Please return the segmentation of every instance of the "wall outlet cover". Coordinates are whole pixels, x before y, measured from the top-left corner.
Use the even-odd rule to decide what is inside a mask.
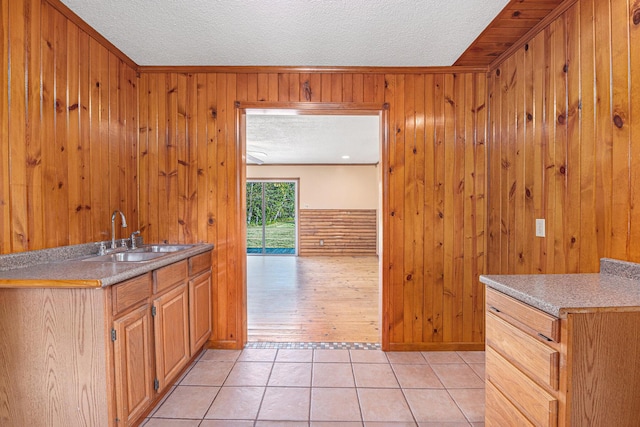
[[[546,235],[546,230],[545,219],[536,219],[536,229],[535,234],[536,232],[536,237],[545,237]]]

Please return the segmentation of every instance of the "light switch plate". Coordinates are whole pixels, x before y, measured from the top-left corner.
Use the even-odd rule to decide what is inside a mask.
[[[536,237],[544,237],[546,236],[546,232],[545,219],[536,219],[536,229],[535,234],[536,232]]]

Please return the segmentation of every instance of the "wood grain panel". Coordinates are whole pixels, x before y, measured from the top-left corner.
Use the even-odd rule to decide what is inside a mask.
[[[212,283],[215,319],[211,345],[240,348],[244,339],[244,238],[238,212],[241,205],[242,152],[235,144],[236,126],[235,101],[290,103],[301,102],[357,102],[389,105],[389,168],[385,175],[390,203],[388,222],[386,290],[390,295],[390,344],[401,350],[442,343],[452,346],[472,342],[482,347],[482,290],[476,276],[483,272],[484,156],[486,86],[477,68],[366,68],[242,67],[177,69],[144,67],[136,70],[130,60],[82,23],[56,0],[2,0],[0,22],[3,38],[1,48],[4,81],[0,88],[1,155],[0,216],[0,253],[6,253],[108,239],[112,209],[123,210],[131,227],[122,236],[139,228],[147,242],[216,243],[212,262],[216,267]]]
[[[389,183],[388,253],[390,342],[397,349],[431,348],[445,342],[447,346],[472,345],[482,348],[484,303],[483,288],[476,279],[484,270],[484,193],[486,97],[487,87],[484,74],[410,73],[405,74],[296,72],[289,70],[262,73],[255,70],[228,72],[203,69],[194,74],[165,70],[142,70],[140,81],[140,104],[141,142],[157,140],[158,156],[153,159],[151,143],[147,142],[148,152],[140,149],[140,174],[138,179],[142,189],[158,187],[157,198],[152,194],[141,198],[140,224],[146,240],[165,239],[182,243],[213,242],[216,246],[212,260],[216,268],[212,278],[214,323],[210,346],[241,348],[244,328],[244,236],[239,214],[241,210],[241,170],[244,166],[235,142],[236,123],[235,102],[266,103],[288,107],[326,100],[338,108],[346,101],[388,104],[390,121],[389,171],[385,178]],[[197,161],[178,162],[176,189],[189,188],[182,196],[194,199],[199,212],[197,216],[171,215],[172,206],[187,206],[163,179],[168,150],[166,146],[168,139],[178,144],[177,153],[196,152]],[[185,100],[184,108],[164,108],[172,97]],[[165,82],[180,79],[184,75],[187,83],[164,90]],[[183,127],[175,126],[183,117],[187,120]],[[449,164],[455,167],[455,177],[449,174]],[[189,137],[178,137],[182,128]],[[171,233],[189,228],[190,233]]]
[[[497,59],[506,51],[517,43],[533,29],[547,18],[559,6],[564,3],[572,3],[576,0],[511,0],[487,27],[454,63],[455,66],[488,66]]]
[[[1,293],[0,318],[1,325],[21,325],[21,327],[0,327],[0,418],[2,424],[10,426],[79,425],[108,426],[113,411],[108,407],[112,379],[107,376],[106,355],[107,332],[104,291],[92,289],[2,289]],[[42,351],[33,351],[38,346]]]
[[[62,14],[58,3],[44,0],[2,0],[0,25],[3,33],[3,42],[1,46],[3,83],[0,92],[1,151],[0,224],[1,230],[0,253],[4,254],[108,239],[110,235],[110,217],[113,209],[123,210],[134,232],[137,226],[137,189],[136,176],[138,127],[137,122],[138,99],[135,70],[109,46],[101,44],[103,40],[94,33],[88,33],[67,16]]]
[[[328,209],[324,210],[302,209],[299,212],[299,256],[308,256],[347,255],[359,256],[376,255],[377,241],[377,216],[375,210],[336,210]]]
[[[511,168],[515,171],[514,180],[500,180],[490,171],[488,266],[489,273],[555,273],[598,272],[600,258],[609,257],[638,262],[640,257],[633,239],[638,233],[638,226],[631,220],[637,216],[634,207],[634,189],[639,183],[640,167],[633,138],[637,135],[637,118],[632,113],[640,108],[640,98],[633,96],[635,83],[637,88],[637,49],[632,48],[632,38],[638,34],[640,3],[623,0],[598,1],[579,0],[492,72],[489,79],[490,106],[492,121],[501,120],[500,125],[493,125],[489,171]],[[524,156],[499,155],[511,152],[513,137],[511,130],[523,125],[534,129],[525,129],[523,145]],[[534,237],[535,218],[546,218],[546,238]],[[524,78],[524,85],[511,86],[505,83],[521,65],[522,54],[525,58],[524,75],[517,70],[515,79]],[[512,196],[525,201],[524,212],[516,206],[516,219],[504,205],[510,206]],[[522,111],[508,109],[511,104],[519,105],[524,96],[526,108]],[[534,209],[527,204],[530,198]],[[533,148],[533,157],[527,153]]]

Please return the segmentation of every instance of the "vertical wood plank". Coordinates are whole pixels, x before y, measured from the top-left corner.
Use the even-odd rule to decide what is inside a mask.
[[[150,161],[150,144],[154,134],[151,128],[152,125],[149,113],[150,85],[153,78],[151,74],[143,73],[138,80],[137,88],[138,92],[138,107],[139,113],[138,122],[138,160],[139,174],[138,185],[139,227],[145,242],[151,242],[149,233],[150,229],[150,211],[151,207],[150,198],[150,170],[151,166]]]
[[[502,201],[501,194],[501,171],[502,167],[501,156],[501,138],[499,137],[500,127],[502,93],[500,79],[501,69],[499,68],[490,73],[488,84],[488,97],[490,113],[488,130],[490,137],[488,155],[488,172],[487,199],[488,214],[487,223],[487,273],[496,274],[501,271],[501,205]]]
[[[343,78],[342,74],[337,73],[333,73],[331,76],[331,97],[330,95],[331,102],[342,102],[343,82]]]
[[[598,256],[603,257],[610,253],[611,249],[612,211],[612,190],[611,186],[612,174],[612,145],[611,83],[611,71],[610,67],[611,55],[610,45],[611,41],[610,14],[610,2],[594,1],[595,40],[595,89],[597,94],[595,106],[596,122],[596,191],[595,204],[597,227]]]
[[[68,127],[67,144],[69,171],[68,194],[69,201],[67,209],[70,215],[69,222],[69,238],[71,242],[78,242],[85,241],[82,236],[81,219],[82,211],[82,178],[84,173],[82,159],[82,143],[80,139],[80,71],[78,29],[76,25],[67,25],[67,42],[66,49],[67,53],[68,93]]]
[[[25,35],[25,20],[24,11],[20,3],[14,3],[8,8],[10,37],[9,41],[10,57],[8,70],[10,94],[7,105],[10,123],[7,136],[9,145],[7,176],[9,183],[8,191],[10,195],[7,201],[10,209],[10,250],[17,252],[28,250],[27,233],[27,154],[25,148],[25,131],[27,123],[26,87],[25,70],[27,66]]]
[[[543,167],[544,174],[543,179],[544,186],[543,193],[543,207],[544,213],[543,218],[550,222],[554,217],[556,182],[557,184],[555,154],[557,120],[555,105],[554,80],[556,69],[553,41],[557,23],[556,25],[547,27],[544,32],[545,56],[546,63],[544,76],[545,106],[545,122],[546,126],[542,149]],[[546,228],[546,236],[544,240],[545,266],[544,271],[551,273],[555,271],[555,224],[549,224]]]
[[[581,0],[580,5],[580,90],[581,94],[580,123],[580,244],[580,272],[599,272],[599,264],[596,207],[596,173],[595,102],[595,79],[594,0]]]
[[[533,222],[537,218],[544,218],[546,214],[545,167],[545,149],[548,138],[547,124],[545,113],[546,81],[546,70],[539,64],[545,64],[546,52],[545,34],[542,32],[529,43],[532,52],[533,80],[533,107],[532,118],[533,134],[532,138],[533,162],[530,166],[533,174],[533,188],[532,192],[533,202],[533,216],[528,219]],[[535,237],[533,244],[532,273],[541,273],[546,271],[546,238]]]
[[[465,223],[465,174],[465,158],[466,136],[465,129],[466,117],[465,98],[466,82],[463,74],[453,73],[453,85],[454,137],[451,141],[451,146],[453,153],[453,179],[451,188],[453,195],[453,227],[452,231],[453,243],[453,274],[452,278],[453,300],[451,337],[452,342],[462,342],[464,324],[463,317],[464,313],[463,308],[465,277],[464,279]]]
[[[434,137],[434,210],[431,214],[434,218],[432,251],[434,262],[433,272],[434,280],[432,289],[433,311],[432,319],[433,327],[430,342],[442,342],[444,338],[443,330],[444,324],[445,262],[445,253],[444,249],[445,239],[445,173],[446,169],[445,160],[445,102],[444,74],[437,74],[434,79],[434,118],[435,122]]]
[[[535,96],[534,73],[537,68],[534,57],[534,47],[532,43],[528,43],[524,48],[523,63],[524,105],[520,117],[524,126],[523,157],[523,184],[520,190],[524,200],[523,213],[523,226],[524,236],[522,244],[523,255],[520,261],[522,265],[521,273],[531,274],[535,272],[536,257],[539,253],[534,243],[540,238],[535,238],[535,220],[536,216],[535,195],[540,192],[536,184],[535,147],[533,143],[534,139],[535,123],[534,119],[537,112],[535,108]]]
[[[331,102],[332,88],[331,90],[332,82],[332,75],[328,73],[321,74],[320,97],[320,102]]]
[[[42,192],[42,167],[40,134],[41,124],[41,92],[40,87],[41,51],[40,47],[41,41],[41,2],[37,0],[31,0],[25,4],[27,49],[28,73],[27,123],[25,144],[27,153],[27,172],[26,181],[28,240],[28,249],[44,247],[44,242]]]
[[[611,1],[610,11],[611,15],[611,59],[612,115],[610,119],[612,123],[612,171],[611,242],[611,249],[610,256],[619,259],[629,259],[631,242],[629,238],[631,197],[630,196],[630,161],[631,147],[629,115],[630,111],[629,62],[630,57],[629,28],[625,23],[629,22],[627,16],[629,9],[628,2],[624,0]]]
[[[209,114],[207,91],[208,87],[207,82],[207,74],[199,73],[195,75],[196,82],[197,114],[194,118],[196,122],[197,131],[196,148],[196,167],[197,171],[196,186],[197,214],[196,212],[197,235],[197,242],[208,242],[208,225],[209,214],[207,201],[208,197],[209,173],[208,160],[207,156],[209,143],[211,136],[208,132],[208,118]],[[256,98],[258,95],[257,86],[256,87]],[[256,74],[256,85],[258,79]]]
[[[566,254],[566,260],[563,272],[576,273],[580,272],[580,248],[581,244],[580,231],[580,180],[581,174],[580,151],[581,142],[580,127],[580,72],[581,68],[580,59],[580,24],[579,20],[580,4],[578,3],[566,12],[566,53],[567,111],[566,115],[567,139],[566,151],[567,178],[566,207],[564,211],[565,225],[564,250]]]
[[[553,111],[556,113],[552,116],[555,123],[555,149],[553,175],[555,182],[554,198],[552,207],[554,248],[554,272],[565,272],[566,264],[565,228],[566,224],[565,211],[567,191],[567,102],[567,89],[566,36],[566,24],[564,15],[552,24],[552,38],[553,54],[551,72],[553,88],[552,96],[555,100]]]
[[[228,311],[228,296],[230,283],[226,280],[229,271],[229,248],[228,223],[230,219],[227,215],[230,206],[227,167],[227,131],[226,127],[227,119],[227,74],[219,74],[216,79],[217,109],[217,119],[216,124],[219,137],[216,142],[216,173],[217,177],[216,200],[217,241],[216,245],[217,251],[217,280],[218,286],[214,291],[217,305],[212,308],[219,313],[217,318],[224,320],[217,322],[216,338],[220,340],[226,340],[228,336],[228,324],[227,319],[234,314]]]
[[[525,241],[529,241],[534,234],[528,235],[526,225],[529,221],[525,218],[526,208],[526,173],[528,166],[525,161],[527,148],[525,142],[526,127],[525,106],[525,48],[520,48],[514,56],[515,62],[515,68],[514,72],[515,80],[513,88],[515,100],[514,111],[515,123],[514,134],[514,142],[515,148],[512,167],[514,179],[513,195],[514,219],[513,227],[511,230],[514,246],[511,250],[513,254],[513,272],[517,274],[524,274],[526,270],[526,261],[528,254],[525,249]]]
[[[419,172],[424,175],[424,189],[422,219],[424,225],[422,255],[423,253],[423,299],[424,315],[421,342],[430,342],[435,328],[435,319],[433,295],[432,290],[437,276],[434,259],[434,223],[437,210],[435,203],[435,122],[434,100],[435,90],[435,80],[433,74],[426,74],[424,78],[424,107],[423,111],[424,129],[424,161],[419,167],[424,170]]]
[[[257,77],[259,76],[255,73],[249,73],[247,76],[247,100],[253,102],[258,101],[258,82]],[[238,97],[239,99],[239,94]]]
[[[265,73],[259,73],[257,77],[257,101],[266,101],[269,96],[269,75]],[[209,73],[210,76],[213,73]]]
[[[484,285],[479,282],[479,275],[486,273],[487,260],[486,253],[487,232],[486,228],[487,220],[487,144],[487,121],[488,117],[487,98],[488,81],[485,75],[479,73],[475,75],[476,81],[474,106],[475,116],[474,164],[475,168],[474,177],[474,211],[476,215],[476,224],[473,234],[475,247],[472,254],[475,258],[476,264],[476,270],[472,273],[473,287],[473,332],[472,341],[477,342],[483,342],[485,338],[484,333],[484,317],[485,298]]]
[[[360,73],[355,73],[357,74],[353,74],[353,78],[352,89],[353,92],[352,97],[352,102],[364,102],[364,75]]]
[[[416,155],[418,151],[415,140],[415,129],[416,125],[415,112],[415,75],[409,74],[404,77],[404,103],[401,107],[405,114],[398,120],[405,132],[398,133],[397,144],[403,148],[404,166],[404,174],[401,178],[404,182],[404,194],[398,197],[404,201],[403,212],[403,224],[405,235],[404,246],[403,269],[402,273],[403,281],[403,330],[404,342],[414,342],[414,333],[415,319],[422,316],[415,304],[421,304],[421,300],[411,298],[417,293],[418,279],[417,266],[414,262],[416,250],[419,243],[416,239],[417,236],[413,234],[416,228],[417,194],[418,189],[416,183]]]
[[[55,56],[54,47],[55,41],[54,22],[50,17],[53,12],[51,7],[43,3],[42,36],[41,50],[42,54],[42,90],[43,94],[42,101],[42,160],[44,167],[44,175],[42,199],[43,205],[55,208],[56,202],[54,194],[56,190],[55,145],[55,105],[56,101],[55,82]],[[44,215],[45,247],[57,247],[57,214]]]
[[[424,225],[425,211],[425,154],[426,150],[425,143],[425,74],[419,74],[415,76],[414,89],[414,131],[412,136],[414,147],[409,157],[414,156],[414,172],[415,200],[409,215],[414,216],[413,225],[411,232],[414,236],[414,256],[413,260],[414,268],[414,292],[411,296],[413,311],[412,342],[422,343],[426,319],[425,300],[425,290],[429,289],[425,281],[425,229]]]
[[[285,73],[280,73],[282,74],[278,74],[278,95],[277,100],[281,102],[285,102],[289,101],[289,81],[290,75]]]
[[[628,123],[630,127],[631,155],[632,163],[630,182],[631,194],[630,199],[631,207],[629,240],[631,241],[629,259],[635,262],[640,262],[640,245],[633,243],[640,241],[640,165],[633,159],[640,159],[640,146],[637,142],[640,138],[640,100],[637,94],[640,93],[640,50],[634,47],[640,45],[640,23],[633,19],[640,15],[640,0],[629,1],[629,12],[627,18],[627,24],[629,28],[629,46],[631,46],[629,59],[630,67],[630,84],[631,102]]]
[[[185,243],[189,241],[190,235],[190,223],[188,223],[188,203],[189,195],[188,164],[189,138],[187,120],[187,100],[188,96],[187,75],[179,72],[176,76],[177,80],[176,109],[176,150],[175,148],[176,158],[175,168],[177,175],[176,187],[177,193],[177,238],[179,243]]]
[[[474,283],[477,277],[476,252],[473,248],[477,238],[475,231],[476,221],[475,202],[474,198],[476,193],[475,182],[475,124],[475,81],[472,73],[459,76],[464,82],[461,109],[463,109],[463,137],[461,138],[464,162],[461,168],[463,190],[461,194],[463,220],[462,227],[462,259],[463,267],[461,281],[461,299],[460,304],[462,315],[458,320],[460,327],[458,340],[462,342],[469,342],[473,340],[474,326]]]
[[[0,85],[0,173],[3,178],[0,183],[0,253],[5,254],[11,252],[11,231],[10,208],[10,181],[6,178],[10,176],[9,159],[10,148],[9,141],[9,91],[7,81]],[[0,31],[3,35],[3,40],[0,46],[0,53],[2,71],[9,70],[9,44],[11,39],[9,29],[9,0],[2,0],[0,4]]]

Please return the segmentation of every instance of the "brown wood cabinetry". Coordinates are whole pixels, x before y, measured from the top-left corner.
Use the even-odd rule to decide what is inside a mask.
[[[112,287],[112,312],[120,317],[114,317],[112,337],[114,341],[115,397],[117,404],[116,414],[120,425],[136,424],[173,382],[206,342],[211,333],[211,253],[207,252],[155,270],[151,273],[124,282]]]
[[[153,300],[156,373],[158,391],[162,393],[169,381],[173,380],[188,362],[191,356],[189,338],[189,296],[187,284],[183,283]]]
[[[211,273],[209,269],[208,271],[202,273],[189,281],[189,317],[190,315],[189,324],[191,351],[192,354],[204,345],[210,337],[212,331],[211,280]]]
[[[151,333],[151,312],[149,304],[144,305],[114,321],[113,331],[114,339],[114,359],[116,406],[116,416],[124,425],[128,425],[141,416],[149,406],[155,395],[153,384]]]
[[[108,287],[67,289],[56,287],[56,283],[43,281],[40,288],[0,288],[0,371],[8,374],[0,374],[0,424],[13,426],[86,425],[107,427],[137,425],[162,397],[171,384],[204,346],[211,333],[211,253],[207,252]]]
[[[636,344],[640,339],[640,312],[601,308],[570,310],[557,318],[492,289],[486,289],[486,412],[485,421],[487,426],[589,426],[594,425],[637,426],[637,403],[640,399],[640,367],[637,363],[640,357],[640,347]]]

